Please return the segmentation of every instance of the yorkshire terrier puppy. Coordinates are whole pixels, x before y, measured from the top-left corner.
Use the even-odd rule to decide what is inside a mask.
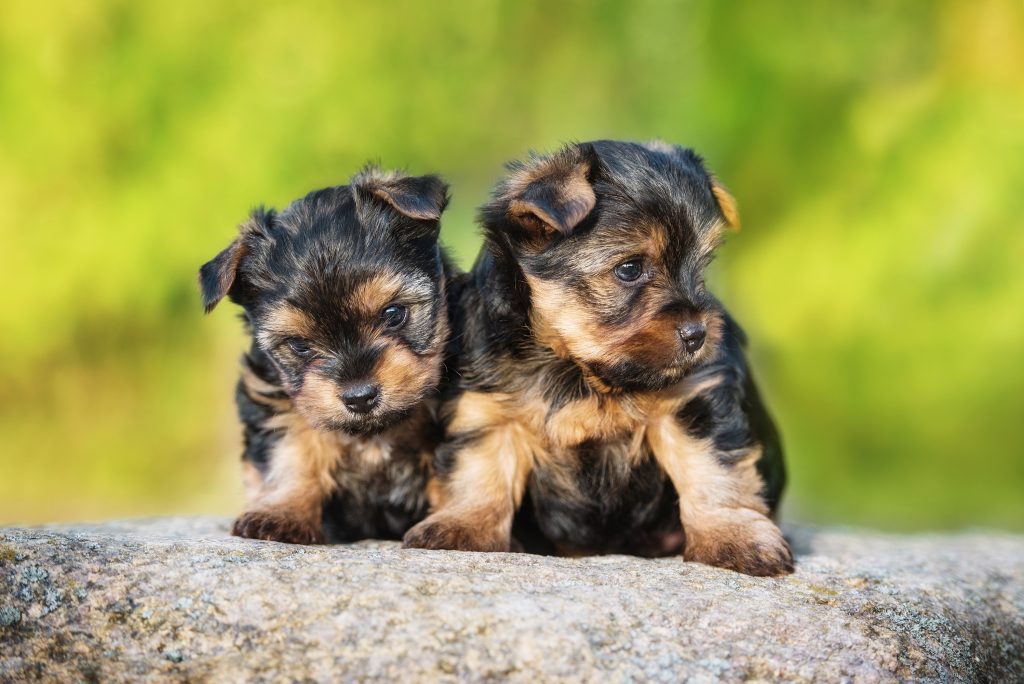
[[[368,538],[398,538],[426,513],[430,461],[440,433],[436,420],[436,395],[449,334],[445,287],[453,269],[438,242],[439,219],[447,203],[447,185],[437,176],[412,177],[368,168],[345,185],[312,192],[280,212],[257,209],[241,227],[237,239],[200,269],[199,280],[207,313],[226,295],[241,307],[253,343],[242,359],[236,398],[244,433],[243,465],[248,501],[246,511],[234,522],[233,535],[300,544]]]
[[[744,334],[705,287],[704,273],[725,228],[738,222],[735,202],[692,150],[667,145],[602,141],[569,145],[557,153],[514,164],[480,214],[486,241],[457,305],[461,338],[458,365],[441,411],[447,437],[434,456],[441,487],[433,513],[405,534],[406,547],[487,551],[509,550],[514,515],[522,505],[551,548],[561,554],[618,553],[657,556],[682,552],[683,558],[755,575],[779,575],[793,570],[792,553],[772,517],[785,481],[779,438],[754,386],[744,355]]]

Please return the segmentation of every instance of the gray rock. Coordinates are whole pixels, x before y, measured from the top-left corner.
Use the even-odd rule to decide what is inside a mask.
[[[516,554],[482,554],[402,550],[394,543],[372,542],[336,547],[302,547],[229,538],[225,520],[175,518],[105,524],[0,530],[0,680],[131,681],[141,680],[278,681],[316,680],[461,681],[710,681],[723,680],[881,681],[904,680],[1017,681],[1024,679],[1024,538],[1000,534],[889,536],[871,533],[788,528],[798,556],[798,573],[783,579],[756,579],[671,558],[652,560],[615,556],[565,560]]]

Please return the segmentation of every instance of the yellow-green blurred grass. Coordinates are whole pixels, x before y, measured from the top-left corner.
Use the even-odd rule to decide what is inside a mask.
[[[236,508],[237,439],[232,403],[234,362],[244,343],[229,305],[203,320],[194,286],[194,270],[227,242],[236,224],[256,202],[280,205],[314,187],[342,182],[366,160],[449,175],[455,195],[443,233],[464,266],[477,248],[471,217],[505,160],[570,139],[659,137],[696,146],[739,198],[746,224],[715,264],[714,285],[750,332],[759,377],[783,427],[792,469],[791,510],[799,516],[901,528],[978,523],[1024,528],[1024,319],[1024,6],[1015,1],[785,4],[716,2],[466,2],[449,3],[10,3],[0,6],[0,280],[0,522]]]

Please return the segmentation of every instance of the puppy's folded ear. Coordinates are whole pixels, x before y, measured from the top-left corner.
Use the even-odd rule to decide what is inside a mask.
[[[413,177],[403,177],[381,184],[373,192],[390,204],[399,212],[411,218],[422,220],[439,220],[448,202],[448,185],[438,176],[432,175]]]
[[[374,167],[368,167],[352,180],[359,213],[364,214],[369,205],[387,205],[405,217],[424,222],[438,222],[448,203],[448,184],[438,175],[406,176],[394,173],[384,174]]]
[[[571,145],[550,156],[511,166],[512,175],[498,194],[507,198],[507,217],[529,233],[539,236],[559,234],[568,237],[595,207],[596,199],[591,180],[599,161],[591,145]]]
[[[252,247],[253,241],[265,237],[269,234],[269,226],[274,216],[273,212],[259,208],[254,210],[249,219],[240,226],[238,236],[230,245],[199,269],[199,282],[205,313],[212,311],[223,297],[231,292],[235,284],[240,266]]]
[[[720,210],[727,226],[734,230],[739,230],[740,226],[740,221],[738,209],[736,201],[732,195],[713,174],[711,177],[711,191]]]

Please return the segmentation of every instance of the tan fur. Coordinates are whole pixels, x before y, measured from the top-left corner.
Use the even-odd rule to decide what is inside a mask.
[[[575,447],[590,439],[609,440],[619,438],[630,434],[636,430],[640,421],[636,405],[632,402],[604,395],[592,395],[583,400],[572,402],[561,408],[548,418],[545,429],[551,444],[562,448]]]
[[[263,479],[262,475],[253,463],[249,461],[243,461],[242,467],[243,471],[242,475],[243,485],[248,499],[252,499],[258,496],[260,490],[263,485]]]
[[[714,176],[712,179],[712,193],[716,200],[728,226],[737,231],[740,227],[740,220],[737,203],[734,197],[729,192]]]
[[[377,317],[384,308],[393,302],[400,293],[409,286],[409,279],[394,273],[384,272],[373,276],[361,282],[354,287],[349,297],[349,301],[351,305],[369,319],[375,321]]]
[[[596,321],[589,307],[558,283],[538,278],[527,274],[526,279],[531,291],[531,327],[537,340],[554,351],[560,358],[577,360],[583,364],[616,363],[626,356],[640,357],[656,365],[669,364],[676,356],[679,320],[675,318],[659,317],[658,313],[663,303],[655,288],[651,288],[635,318],[636,325],[610,329]],[[707,342],[689,362],[694,366],[708,358],[717,348],[722,336],[723,321],[716,312],[706,312],[696,318],[707,327]],[[598,391],[606,391],[598,380],[590,384]],[[587,380],[597,380],[591,375]]]
[[[286,432],[275,446],[266,480],[266,488],[258,498],[258,503],[266,505],[287,505],[294,510],[316,515],[319,520],[320,503],[333,491],[335,484],[333,472],[339,460],[347,450],[352,439],[342,433],[323,431],[312,426],[298,412],[277,415],[266,423],[267,427],[282,429]]]
[[[269,462],[269,472],[257,481],[250,480],[255,486],[251,489],[246,510],[235,522],[234,531],[242,536],[300,543],[322,543],[321,514],[323,502],[335,488],[333,473],[338,462],[348,450],[348,438],[338,433],[325,432],[313,428],[299,413],[289,412],[274,416],[264,425],[270,429],[282,429],[284,433],[280,441],[274,446]]]
[[[375,376],[384,389],[383,401],[394,406],[406,406],[417,400],[427,388],[436,386],[440,378],[440,365],[437,361],[437,354],[419,356],[403,346],[389,345],[382,354],[377,364]]]
[[[437,510],[447,505],[449,501],[447,490],[437,478],[431,478],[428,482],[426,488],[426,496],[431,510]]]
[[[714,447],[708,441],[692,438],[670,415],[651,421],[647,428],[647,438],[656,459],[669,476],[680,495],[680,514],[686,538],[684,556],[688,560],[726,567],[750,574],[775,574],[792,560],[790,551],[777,526],[767,517],[768,509],[761,496],[762,481],[755,467],[761,450],[752,448],[734,467],[726,468],[716,457]]]
[[[358,441],[336,430],[323,428],[347,410],[340,398],[338,382],[320,371],[323,361],[314,359],[306,371],[301,388],[291,399],[278,396],[280,389],[258,378],[245,362],[241,365],[243,386],[250,399],[273,408],[279,413],[265,423],[264,428],[280,430],[284,433],[269,457],[269,471],[263,477],[249,464],[245,477],[250,493],[247,511],[235,522],[236,533],[251,537],[308,543],[324,541],[321,526],[322,504],[336,488],[335,476],[341,463],[354,473],[379,468],[390,456],[390,445],[385,438]],[[437,384],[440,376],[439,348],[420,357],[403,346],[382,338],[383,351],[373,374],[382,386],[382,402],[390,408],[405,408],[421,400],[423,390]],[[304,312],[289,305],[282,305],[270,313],[263,332],[267,346],[287,337],[313,338],[315,333],[314,322]],[[371,319],[397,295],[402,282],[393,274],[383,274],[365,282],[353,298]],[[442,314],[434,344],[447,336],[447,322]],[[346,463],[356,457],[359,463]]]
[[[537,278],[527,274],[526,279],[531,291],[531,322],[538,339],[566,358],[573,357],[594,361],[606,358],[608,345],[599,338],[600,331],[587,310],[569,293],[557,283]]]
[[[454,408],[448,432],[455,434],[485,430],[483,436],[459,453],[459,467],[445,486],[443,494],[435,497],[439,508],[425,520],[413,528],[405,537],[405,545],[450,548],[481,551],[506,551],[510,549],[512,518],[522,499],[527,479],[541,448],[537,435],[519,413],[513,412],[506,395],[469,392],[461,396]]]
[[[311,369],[306,374],[301,390],[295,395],[294,402],[297,409],[305,415],[307,419],[315,423],[328,423],[336,416],[346,410],[339,396],[339,386],[335,381]]]
[[[645,251],[649,258],[659,262],[667,247],[669,239],[668,232],[663,225],[656,223],[652,223],[647,231]]]
[[[650,421],[673,416],[692,398],[722,381],[719,376],[695,375],[661,392],[635,393],[623,395],[602,395],[592,396],[567,404],[548,418],[543,427],[549,443],[559,448],[574,447],[589,439],[612,440],[631,435],[639,437],[637,447],[631,454],[639,453],[639,443],[645,436],[646,427]]]
[[[474,501],[498,506],[502,509],[508,509],[509,516],[522,498],[526,478],[532,465],[536,440],[525,430],[520,422],[510,422],[491,430],[473,446],[460,453],[460,467],[449,483],[453,499],[459,502],[459,507],[478,508],[470,503]]]
[[[443,539],[443,548],[476,551],[509,551],[511,542],[511,526],[514,513],[520,503],[531,466],[530,443],[520,426],[510,424],[495,429],[459,454],[459,467],[453,477],[447,484],[443,508],[433,513],[407,533],[405,540],[406,546],[433,546],[429,544],[418,544],[417,540]]]
[[[322,504],[337,488],[337,477],[354,476],[380,468],[391,456],[391,443],[386,433],[367,439],[352,437],[340,432],[319,430],[297,412],[278,414],[264,424],[267,429],[281,429],[285,433],[274,447],[269,460],[270,468],[264,477],[252,465],[246,462],[244,475],[249,491],[247,510],[239,519],[239,524],[273,524],[276,530],[297,530],[297,534],[306,535],[294,540],[310,543],[323,541],[320,529]],[[417,418],[423,420],[428,412],[424,409]],[[429,453],[424,453],[424,459],[429,459]]]
[[[242,384],[246,395],[253,401],[264,405],[277,411],[291,410],[292,402],[289,398],[278,396],[281,388],[266,382],[257,376],[246,361],[244,354],[240,366],[240,372]]]
[[[460,468],[451,481],[450,489],[454,499],[461,500],[468,498],[507,499],[517,506],[522,496],[526,478],[535,459],[542,456],[542,447],[536,430],[538,419],[544,414],[537,414],[538,405],[529,403],[514,403],[508,395],[467,392],[458,398],[449,427],[450,434],[458,434],[485,431],[484,437],[460,455]]]
[[[509,412],[513,405],[513,395],[500,393],[467,392],[459,396],[451,411],[451,415],[448,430],[454,434],[465,433],[483,429],[502,424],[510,417]]]
[[[264,321],[263,327],[284,335],[308,338],[313,336],[315,331],[315,324],[308,314],[299,309],[287,304],[283,304],[270,311]]]
[[[297,308],[288,304],[281,304],[268,313],[259,333],[259,341],[266,348],[272,348],[285,339],[289,338],[312,339],[315,335],[315,324],[308,314]]]

